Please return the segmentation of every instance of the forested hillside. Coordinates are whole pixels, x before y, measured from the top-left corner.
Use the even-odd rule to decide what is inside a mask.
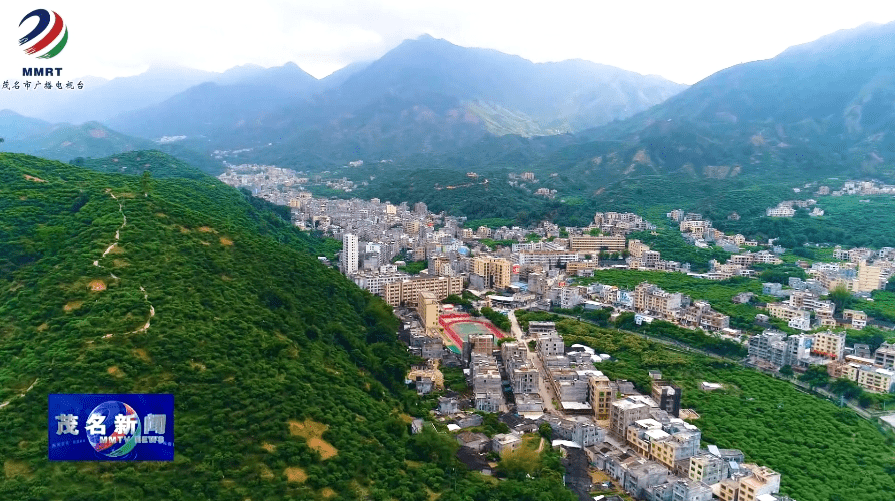
[[[100,173],[24,155],[2,154],[0,158],[0,375],[0,459],[4,468],[0,499],[241,499],[382,499],[425,500],[439,492],[444,500],[529,499],[569,499],[556,474],[502,482],[496,488],[464,470],[454,459],[455,442],[437,433],[410,439],[407,425],[410,415],[424,415],[415,394],[404,389],[403,376],[411,361],[396,339],[397,322],[389,307],[321,264],[315,258],[327,244],[299,232],[264,205],[253,206],[242,193],[210,178],[172,179]],[[48,393],[172,393],[175,399],[175,461],[168,463],[48,463],[46,409]]]

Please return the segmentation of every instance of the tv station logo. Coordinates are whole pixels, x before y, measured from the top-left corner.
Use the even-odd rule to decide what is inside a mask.
[[[59,55],[67,46],[69,39],[69,32],[67,24],[57,12],[45,9],[35,9],[24,16],[18,24],[19,29],[22,35],[18,40],[19,45],[25,54],[41,59],[52,59]],[[22,80],[12,79],[4,79],[0,86],[0,90],[22,90],[29,91],[42,90],[46,91],[84,89],[83,81],[58,80],[62,77],[63,68],[58,66],[44,67],[22,67]],[[30,80],[29,77],[34,78],[40,77],[40,80]]]
[[[48,432],[49,438],[49,461],[89,460],[100,461],[131,461],[135,460],[172,461],[174,454],[174,400],[171,394],[49,394]]]
[[[58,55],[65,47],[68,41],[68,29],[62,18],[57,12],[44,9],[36,9],[25,16],[19,23],[20,28],[27,21],[32,18],[37,18],[37,23],[35,27],[19,40],[19,45],[23,46],[25,53],[43,59],[50,59]]]

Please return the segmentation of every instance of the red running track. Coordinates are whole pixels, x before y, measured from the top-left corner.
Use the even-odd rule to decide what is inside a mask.
[[[462,339],[450,326],[455,323],[474,323],[483,327],[494,335],[495,339],[502,339],[505,335],[490,322],[474,319],[469,314],[460,314],[449,314],[443,315],[439,318],[439,322],[444,329],[451,341],[458,347],[462,349],[464,343]]]

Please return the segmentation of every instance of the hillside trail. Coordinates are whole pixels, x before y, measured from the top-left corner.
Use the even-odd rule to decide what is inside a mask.
[[[35,386],[38,381],[37,377],[32,384],[22,393],[18,396],[19,398],[23,397]],[[0,403],[0,409],[1,409],[9,405],[15,397],[14,397],[4,402]]]
[[[123,202],[118,199],[110,189],[105,190],[112,198],[118,202],[119,206],[119,212],[122,217],[122,224],[116,231],[114,241],[106,248],[101,257],[93,262],[94,267],[105,268],[98,262],[105,258],[119,243],[121,231],[127,224],[127,218],[123,211]],[[149,306],[149,313],[146,323],[141,327],[133,331],[122,333],[125,334],[133,334],[147,331],[150,327],[152,318],[155,316],[155,308],[149,300],[148,294],[143,286],[140,286],[140,291],[143,292],[144,299]],[[113,337],[115,334],[110,333],[103,336],[104,339]],[[119,278],[115,274],[110,272],[111,278],[118,280]]]

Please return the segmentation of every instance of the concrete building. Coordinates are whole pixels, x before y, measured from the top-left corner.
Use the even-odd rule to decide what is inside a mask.
[[[441,305],[434,292],[428,291],[420,291],[418,295],[417,306],[417,310],[422,321],[422,327],[428,331],[437,331],[439,325],[438,321],[441,313]]]
[[[691,305],[681,309],[679,312],[679,320],[682,325],[692,327],[697,327],[707,331],[716,332],[729,328],[729,324],[730,320],[729,316],[723,314],[712,309],[710,303],[703,301],[696,301]]]
[[[343,247],[341,253],[341,258],[342,272],[346,275],[351,275],[358,272],[359,266],[359,245],[357,235],[349,233],[344,233],[342,239]]]
[[[854,287],[854,292],[870,292],[884,288],[885,282],[882,273],[883,270],[881,266],[868,265],[866,261],[861,263],[858,269],[857,278]]]
[[[402,280],[383,285],[383,299],[392,306],[398,306],[402,305],[415,307],[421,291],[433,292],[439,301],[452,294],[461,294],[463,289],[463,277],[437,277],[429,278],[422,277]]]
[[[539,321],[530,321],[529,324],[528,331],[531,336],[537,336],[538,334],[556,332],[555,322]]]
[[[702,482],[709,485],[713,485],[728,477],[729,467],[729,463],[720,457],[710,453],[701,453],[690,458],[688,469],[688,477],[693,480]]]
[[[646,282],[642,282],[634,289],[634,306],[635,310],[657,316],[669,320],[675,320],[681,307],[682,301],[682,294],[678,293],[669,293],[661,289],[657,286]]]
[[[778,493],[780,485],[780,474],[766,467],[746,464],[742,466],[744,470],[752,473],[744,476],[739,476],[721,481],[718,498],[724,501],[759,501],[761,496]]]
[[[601,421],[610,419],[610,408],[611,404],[615,399],[618,389],[617,385],[604,375],[590,375],[588,379],[589,383],[589,400],[594,413],[594,418]]]
[[[886,368],[891,368],[895,367],[895,343],[884,343],[874,352],[874,361],[876,365]]]
[[[494,349],[494,337],[490,334],[476,334],[468,336],[467,343],[464,343],[464,352],[467,356],[466,359],[469,360],[474,356],[492,357]]]
[[[587,254],[597,255],[602,251],[606,251],[612,253],[620,253],[626,248],[626,240],[624,235],[611,235],[609,236],[570,236],[569,241],[571,250]]]
[[[826,331],[816,333],[814,343],[812,347],[812,353],[837,360],[841,360],[843,358],[846,340],[846,335],[845,331],[839,332]]]
[[[867,326],[867,322],[868,316],[864,311],[845,309],[843,312],[843,319],[850,322],[850,326],[855,329],[860,330]]]
[[[477,257],[472,259],[472,272],[484,278],[485,288],[504,289],[510,286],[511,281],[512,263],[506,259],[490,257]]]
[[[682,389],[666,381],[658,380],[654,380],[651,385],[652,395],[652,399],[658,404],[659,408],[678,418],[681,405]]]
[[[782,332],[771,330],[767,330],[762,333],[750,337],[748,341],[748,351],[750,362],[759,365],[768,365],[776,369],[786,365],[793,367],[807,367],[812,361],[811,352],[815,339],[814,335],[804,334],[788,336]]]
[[[650,417],[650,410],[658,407],[656,403],[648,397],[640,396],[629,396],[623,399],[615,401],[610,404],[609,428],[609,432],[616,437],[624,439],[626,436],[628,426],[640,420],[646,419]]]
[[[795,211],[792,207],[782,206],[778,206],[776,207],[767,209],[766,214],[769,217],[792,217],[795,215]]]
[[[521,436],[517,433],[508,433],[504,434],[497,434],[492,438],[491,445],[491,450],[501,456],[507,452],[511,452],[519,449],[522,444]]]
[[[555,331],[551,332],[543,332],[538,334],[537,343],[537,349],[539,354],[542,359],[551,356],[561,355],[565,352],[563,338]]]
[[[559,250],[530,250],[528,251],[520,251],[518,254],[518,262],[520,266],[540,266],[546,268],[550,268],[568,265],[570,263],[579,261],[582,255],[575,251]]]
[[[474,405],[476,410],[487,412],[499,412],[504,403],[501,378],[499,369],[493,357],[478,354],[473,356],[470,365],[470,372],[473,385]]]
[[[408,274],[395,271],[389,271],[383,272],[381,267],[379,272],[358,272],[351,277],[354,282],[360,287],[376,295],[383,295],[383,287],[390,283],[410,278]]]

